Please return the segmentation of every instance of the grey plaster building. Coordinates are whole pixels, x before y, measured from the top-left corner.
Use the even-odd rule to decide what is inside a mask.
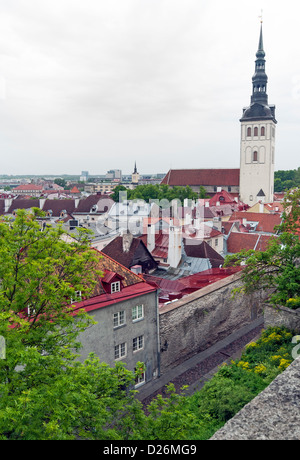
[[[129,370],[134,371],[138,362],[143,362],[145,366],[145,372],[136,383],[136,388],[160,376],[158,300],[156,285],[148,283],[141,277],[104,254],[99,252],[99,267],[103,273],[94,296],[76,303],[75,309],[83,308],[98,322],[86,330],[78,337],[82,345],[80,352],[81,360],[85,359],[92,351],[104,362],[112,366],[119,360],[124,362]]]

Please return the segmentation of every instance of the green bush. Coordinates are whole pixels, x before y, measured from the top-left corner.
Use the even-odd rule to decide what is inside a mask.
[[[255,342],[249,344],[245,349],[241,357],[238,361],[231,361],[231,363],[222,365],[216,374],[206,383],[202,389],[187,399],[187,403],[191,412],[196,415],[203,424],[206,420],[206,432],[208,435],[207,439],[212,436],[214,432],[222,426],[240,410],[271,383],[273,379],[289,366],[293,360],[291,353],[293,346],[292,342],[293,332],[285,328],[275,327],[271,327],[266,330],[263,330],[260,338]],[[203,428],[197,439],[203,439]]]

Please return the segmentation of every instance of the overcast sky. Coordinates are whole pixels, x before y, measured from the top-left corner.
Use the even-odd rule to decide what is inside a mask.
[[[263,12],[263,24],[269,103],[276,105],[277,128],[275,170],[299,168],[300,124],[300,2],[272,0],[46,0],[0,0],[0,174],[80,174],[83,169],[92,174],[104,174],[111,169],[121,169],[124,174],[132,173],[135,161],[140,174],[166,172],[171,168],[212,168],[239,167],[240,133],[240,119],[243,107],[250,105],[251,83],[259,37],[261,8]]]

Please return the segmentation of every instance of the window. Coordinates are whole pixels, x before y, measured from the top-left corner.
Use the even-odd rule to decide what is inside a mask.
[[[144,310],[143,305],[139,305],[132,308],[132,320],[135,321],[142,319],[144,316]]]
[[[115,360],[120,359],[126,356],[126,352],[127,352],[126,348],[126,344],[125,342],[121,344],[115,346],[114,351],[114,356]]]
[[[119,292],[120,290],[120,281],[116,281],[118,282],[111,283],[111,293]]]
[[[133,339],[133,352],[138,351],[142,349],[143,349],[144,345],[144,336],[142,335]]]
[[[254,136],[258,136],[258,127],[255,127],[254,130]]]
[[[261,136],[265,136],[265,127],[263,127],[265,126],[261,127]]]
[[[258,160],[258,153],[259,152],[255,151],[253,153],[253,162],[257,162]]]
[[[247,129],[247,137],[251,137],[251,129],[249,126]]]
[[[145,370],[143,369],[139,369],[139,372],[135,379],[135,385],[136,387],[141,385],[145,383]],[[137,371],[137,368],[136,369]]]
[[[116,313],[114,313],[113,318],[113,322],[114,328],[117,327],[121,326],[125,324],[125,311],[120,311]]]
[[[74,293],[74,297],[71,298],[71,303],[76,302],[82,301],[81,300],[81,291],[75,291]]]
[[[218,239],[215,239],[215,247],[219,246],[218,245]]]

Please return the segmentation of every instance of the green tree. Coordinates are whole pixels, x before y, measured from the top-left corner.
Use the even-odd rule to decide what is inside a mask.
[[[66,187],[66,180],[61,178],[56,178],[54,181],[54,183],[64,188]]]
[[[119,186],[116,186],[111,196],[111,197],[115,202],[119,202],[120,196],[120,192],[125,192],[127,191],[126,187],[122,185],[117,185]]]
[[[283,220],[281,224],[277,229],[278,235],[270,240],[266,251],[242,251],[226,258],[224,266],[233,265],[244,265],[242,274],[243,286],[237,292],[251,293],[259,289],[269,292],[269,302],[274,305],[284,305],[294,309],[300,307],[300,268],[299,264],[300,256],[299,224],[300,220],[300,189],[296,189],[286,194],[284,202],[284,207]]]
[[[172,420],[172,428],[167,436],[165,425],[152,414],[150,431],[145,413],[133,390],[136,376],[144,367],[143,363],[138,363],[136,373],[130,372],[122,362],[110,367],[92,354],[82,363],[78,358],[78,334],[95,321],[83,310],[74,312],[69,300],[79,289],[85,297],[92,293],[100,273],[94,268],[97,261],[96,253],[89,246],[89,233],[80,229],[77,241],[65,242],[63,228],[46,227],[42,232],[36,217],[42,213],[35,208],[32,212],[18,211],[15,219],[0,223],[0,336],[5,339],[6,348],[5,359],[0,359],[0,440],[65,440],[78,439],[111,440],[146,439],[148,434],[154,433],[156,439],[176,438],[183,424],[189,425],[189,415],[183,412],[180,417],[178,412],[181,401],[173,394],[164,405],[160,412],[162,418]]]

